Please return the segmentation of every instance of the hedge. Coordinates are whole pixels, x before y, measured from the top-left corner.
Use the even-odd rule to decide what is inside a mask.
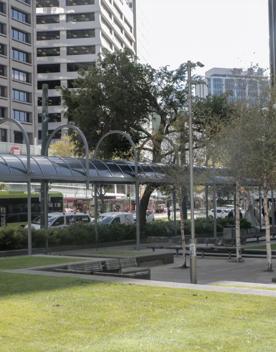
[[[49,247],[54,247],[70,245],[84,245],[95,244],[96,238],[95,227],[92,225],[74,225],[69,227],[45,230],[32,230],[32,246],[35,248],[44,248],[48,236],[48,241]],[[115,225],[98,225],[98,242],[102,243],[131,240],[135,240],[136,236],[136,225],[123,225],[117,224]],[[0,250],[10,250],[27,248],[27,231],[21,227],[7,227],[0,228]],[[174,222],[169,222],[157,221],[155,222],[146,224],[142,230],[141,237],[145,239],[150,236],[175,236]],[[200,237],[213,237],[213,221],[209,219],[195,219],[195,227],[196,235]],[[217,232],[221,233],[224,226],[232,223],[223,219],[218,219],[217,224]],[[190,224],[188,220],[185,224],[185,234],[190,235]],[[242,219],[241,224],[241,228],[247,228],[251,226],[246,220]],[[180,236],[180,225],[178,220],[176,234]]]

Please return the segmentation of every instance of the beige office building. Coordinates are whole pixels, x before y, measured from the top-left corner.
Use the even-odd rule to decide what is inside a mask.
[[[31,144],[33,145],[36,135],[35,93],[34,95],[35,79],[35,53],[34,49],[35,33],[35,7],[34,0],[0,0],[0,118],[12,118],[22,123],[29,136]],[[15,144],[19,144],[23,143],[23,136],[16,126],[6,124],[1,126],[0,133],[0,151],[10,152],[10,148]]]

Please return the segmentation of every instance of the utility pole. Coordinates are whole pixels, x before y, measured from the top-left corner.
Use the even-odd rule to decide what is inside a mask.
[[[43,156],[47,156],[46,146],[47,142],[48,134],[48,86],[47,84],[43,84],[42,89],[42,132],[41,151],[41,155]],[[48,227],[48,183],[47,181],[43,181],[42,183],[41,181],[41,228],[47,229]],[[48,248],[48,239],[46,242],[46,251]]]
[[[204,66],[200,62],[194,63],[188,60],[187,64],[188,82],[188,104],[189,126],[189,163],[190,185],[190,212],[191,232],[190,255],[190,279],[192,284],[197,284],[197,267],[196,258],[197,260],[196,251],[195,227],[194,218],[194,174],[193,165],[194,161],[193,148],[193,133],[192,124],[193,120],[192,107],[192,69],[198,66],[203,67]]]

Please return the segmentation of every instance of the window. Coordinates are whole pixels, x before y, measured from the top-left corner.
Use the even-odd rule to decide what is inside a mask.
[[[87,5],[91,5],[95,4],[95,0],[66,0],[66,6],[70,6]]]
[[[61,131],[60,131],[56,133],[54,139],[61,139]],[[40,129],[38,132],[38,139],[40,139],[41,141],[42,132]],[[53,131],[54,130],[49,130],[48,133],[48,135],[52,135],[51,134]]]
[[[90,13],[85,13],[71,14],[67,14],[66,17],[67,22],[78,22],[93,21],[95,20],[95,16],[94,12]]]
[[[12,91],[12,97],[14,101],[18,101],[26,103],[30,103],[31,101],[31,93],[25,91],[14,89]]]
[[[67,66],[67,72],[76,72],[82,70],[88,70],[90,66],[95,66],[95,63],[93,62],[83,62],[81,63],[68,63]]]
[[[0,1],[0,13],[6,14],[6,4],[4,2]]]
[[[0,118],[6,118],[7,116],[7,108],[5,107],[0,106]]]
[[[60,48],[58,47],[53,47],[51,48],[38,48],[37,51],[37,55],[38,57],[55,56],[60,56]]]
[[[1,22],[0,23],[0,34],[2,35],[6,35],[6,24],[5,24]]]
[[[76,82],[77,84],[77,80],[75,79],[69,79],[71,80],[67,80],[67,87],[70,88],[76,88],[77,87]]]
[[[36,0],[36,6],[37,8],[42,7],[59,7],[59,0]]]
[[[31,81],[31,74],[27,72],[16,69],[13,68],[12,71],[12,76],[13,80],[17,80],[18,81],[30,83]]]
[[[95,29],[87,29],[83,30],[83,29],[81,30],[68,30],[66,34],[67,34],[67,39],[84,38],[90,38],[95,37]]]
[[[31,122],[31,113],[29,112],[18,110],[13,110],[13,119],[14,119],[20,122]]]
[[[48,113],[48,118],[49,122],[60,122],[61,120],[61,113]],[[42,113],[39,113],[38,116],[38,122],[41,123],[42,121]]]
[[[51,40],[60,39],[60,31],[39,31],[41,32],[37,32],[37,40]]]
[[[93,45],[91,46],[73,46],[67,47],[67,55],[78,55],[91,54],[95,54],[95,46]]]
[[[18,131],[14,131],[14,143],[23,144],[23,136],[22,132]]]
[[[7,56],[7,46],[4,44],[0,43],[0,55],[5,56]]]
[[[48,100],[48,105],[51,106],[56,106],[61,105],[61,97],[49,97]],[[40,96],[38,99],[38,106],[42,106],[42,99]]]
[[[0,97],[5,97],[6,99],[7,95],[7,87],[5,86],[0,86]]]
[[[12,58],[17,61],[19,61],[25,63],[30,63],[31,61],[31,54],[26,52],[22,51],[12,48]]]
[[[0,141],[3,142],[7,142],[7,129],[0,128]]]
[[[37,66],[37,72],[40,73],[56,73],[60,72],[60,64],[40,64],[38,65]]]
[[[12,18],[13,19],[22,23],[29,24],[31,23],[30,19],[30,15],[20,10],[18,10],[14,8],[12,8],[11,16]]]
[[[214,78],[212,84],[213,82],[213,95],[214,95],[218,96],[223,94],[223,80],[220,78]]]
[[[47,84],[49,89],[56,89],[60,87],[61,85],[61,81],[59,80],[51,80],[47,81],[38,81],[37,86],[38,89],[42,89],[42,85],[45,84]]]
[[[16,0],[23,3],[24,3],[28,5],[31,5],[31,0]]]
[[[14,28],[12,28],[12,39],[25,43],[31,43],[31,37],[30,33],[27,33]]]
[[[7,75],[7,67],[4,65],[0,64],[0,76],[6,77]]]
[[[46,24],[55,23],[59,23],[59,15],[46,15],[42,16],[37,16],[36,18],[37,24]]]

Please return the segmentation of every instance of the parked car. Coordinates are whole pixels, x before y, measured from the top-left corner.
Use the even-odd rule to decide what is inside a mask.
[[[146,215],[146,222],[149,223],[155,221],[154,213],[153,211],[147,210]],[[133,214],[134,220],[136,223],[136,213]]]
[[[99,215],[98,221],[99,223],[104,225],[117,224],[133,224],[134,222],[134,217],[132,213],[124,212],[110,212],[106,213],[103,213]]]
[[[54,213],[49,213],[48,216],[48,228],[60,228],[68,226],[75,224],[87,224],[91,223],[92,220],[91,220],[90,216],[84,213],[65,213],[58,212]],[[32,228],[37,230],[40,229],[40,223],[41,219],[40,216],[34,219],[31,224]],[[27,228],[27,225],[24,227]]]
[[[226,218],[231,210],[229,207],[229,209],[221,207],[217,207],[216,210],[216,216],[217,220],[219,218]],[[214,218],[214,209],[210,209],[208,213],[209,217],[210,218]]]

